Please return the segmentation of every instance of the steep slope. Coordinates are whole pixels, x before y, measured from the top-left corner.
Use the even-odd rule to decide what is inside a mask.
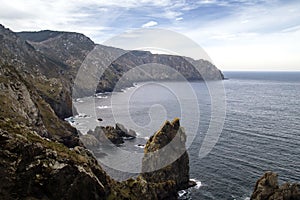
[[[62,65],[60,61],[51,59],[37,51],[35,49],[32,45],[27,42],[8,29],[7,29],[0,25],[0,40],[1,44],[0,55],[0,62],[9,66],[13,66],[18,72],[21,77],[34,85],[41,96],[49,103],[56,114],[62,119],[72,115],[71,85],[72,77],[69,72],[71,68],[67,65]]]
[[[49,58],[56,60],[64,64],[74,68],[78,68],[89,52],[93,50],[95,46],[94,42],[87,37],[82,34],[69,32],[44,31],[38,32],[21,32],[16,34],[26,40],[38,51],[41,52]]]
[[[39,94],[32,83],[25,80],[13,66],[2,64],[0,66],[0,130],[0,199],[82,199],[86,198],[91,199],[103,199],[110,190],[110,179],[87,150],[82,147],[78,139],[77,131],[67,123],[57,117],[51,107]]]
[[[120,87],[126,87],[131,86],[133,82],[139,81],[158,80],[181,80],[181,76],[190,81],[203,80],[219,80],[223,79],[223,74],[214,65],[207,61],[203,60],[192,60],[194,59],[179,56],[155,54],[145,51],[127,51],[120,49],[101,45],[97,45],[84,35],[76,33],[48,31],[42,31],[38,32],[21,32],[17,34],[24,39],[40,52],[50,58],[66,65],[71,66],[69,72],[74,80],[78,70],[84,60],[91,52],[96,55],[88,64],[93,69],[85,69],[90,71],[89,77],[84,77],[83,80],[78,80],[81,82],[78,96],[92,95],[96,92],[105,92],[120,88],[115,88],[116,84],[123,77],[125,73],[139,66],[146,66],[146,74],[140,71],[127,79],[126,81],[122,80],[118,85]],[[105,68],[104,74],[97,76],[96,68]],[[167,66],[172,69],[157,67],[159,65]],[[98,82],[97,87],[91,88],[94,82]]]

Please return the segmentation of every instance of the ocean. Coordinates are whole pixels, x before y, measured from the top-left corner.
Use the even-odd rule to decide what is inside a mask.
[[[226,107],[224,124],[215,144],[210,152],[205,157],[199,157],[199,151],[205,140],[209,126],[212,121],[212,100],[206,82],[154,82],[136,83],[134,87],[126,89],[122,92],[106,93],[75,100],[75,106],[80,114],[68,120],[83,133],[98,126],[113,125],[118,122],[138,132],[138,139],[127,141],[116,150],[110,149],[104,150],[112,155],[103,158],[99,158],[99,162],[110,167],[133,174],[139,172],[143,151],[141,147],[152,134],[157,131],[164,121],[179,117],[188,137],[187,145],[190,159],[190,177],[198,182],[197,187],[180,192],[180,199],[233,199],[242,200],[249,199],[254,188],[255,182],[266,171],[270,170],[279,174],[280,183],[287,181],[291,182],[300,181],[300,72],[224,72],[226,79],[222,81],[224,87]],[[128,174],[111,170],[111,175],[117,179],[123,179],[128,178]],[[104,120],[99,123],[98,118],[102,118]]]

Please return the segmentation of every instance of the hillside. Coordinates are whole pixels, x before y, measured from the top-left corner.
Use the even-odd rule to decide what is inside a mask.
[[[95,43],[87,37],[81,34],[68,32],[44,31],[38,32],[21,32],[17,34],[35,48],[39,52],[51,59],[61,63],[64,65],[69,66],[68,71],[74,80],[81,65],[85,63],[89,62],[88,70],[89,79],[79,77],[79,83],[76,89],[78,96],[92,95],[96,92],[105,92],[123,88],[115,88],[116,83],[122,78],[125,73],[140,66],[146,66],[146,72],[150,72],[151,76],[140,73],[136,73],[124,82],[119,83],[119,87],[126,87],[131,86],[133,82],[139,81],[158,80],[181,80],[182,75],[187,81],[212,80],[218,80],[223,79],[223,74],[214,65],[207,61],[203,60],[196,60],[179,56],[155,54],[145,51],[128,51],[112,47],[103,46]],[[105,68],[104,73],[98,77],[97,74],[99,68]],[[157,67],[159,64],[175,70],[168,70]],[[91,61],[86,58],[92,54],[97,54]],[[96,81],[96,86],[91,88]]]
[[[0,38],[2,46],[0,52],[0,173],[0,199],[129,199],[137,199],[141,198],[146,199],[176,199],[178,189],[189,187],[188,179],[189,175],[186,171],[168,171],[168,166],[164,169],[165,177],[159,181],[159,177],[155,176],[146,179],[142,174],[136,179],[131,179],[124,182],[118,182],[111,179],[98,163],[91,152],[85,148],[79,138],[80,133],[62,118],[72,115],[71,87],[74,76],[72,69],[77,66],[70,66],[66,60],[58,60],[53,56],[47,55],[38,50],[28,42],[9,30],[0,25]],[[182,162],[173,164],[174,168],[183,169],[188,169],[189,162],[187,158]],[[182,173],[187,178],[183,183],[173,178]],[[172,125],[170,134],[179,128],[179,123],[177,119],[176,126]],[[64,57],[69,59],[71,53]],[[80,50],[83,54],[88,51]],[[151,142],[155,145],[160,145],[155,142]],[[171,142],[167,139],[164,143]],[[180,146],[181,150],[186,147]]]

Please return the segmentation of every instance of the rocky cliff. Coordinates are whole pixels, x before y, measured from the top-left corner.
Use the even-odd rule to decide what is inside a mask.
[[[159,177],[153,179],[140,177],[123,182],[117,182],[111,179],[101,167],[91,152],[87,150],[79,139],[81,135],[72,127],[61,118],[70,114],[72,107],[65,102],[71,103],[70,89],[72,74],[71,66],[68,66],[69,61],[61,58],[61,62],[54,62],[52,55],[42,54],[26,41],[21,39],[14,33],[0,26],[0,38],[2,43],[0,55],[0,157],[0,199],[138,199],[142,196],[146,199],[176,198],[178,189],[174,174],[170,173],[170,180],[166,177],[158,183]],[[91,134],[93,140],[101,140],[101,137],[106,136],[110,139],[135,136],[132,131],[128,131],[123,125],[117,123],[116,127],[101,127],[103,134]],[[46,33],[44,37],[48,38],[50,34]],[[44,41],[42,36],[38,41]],[[59,36],[54,34],[50,38]],[[184,170],[181,174],[188,172]],[[70,54],[64,57],[69,58]],[[83,54],[87,52],[82,50]],[[114,138],[110,138],[111,134]]]
[[[192,60],[194,59],[178,56],[153,54],[146,51],[128,51],[112,47],[107,47],[102,45],[98,45],[82,34],[66,32],[46,31],[38,32],[21,32],[16,34],[19,36],[38,51],[51,60],[69,67],[67,71],[71,76],[74,81],[77,72],[87,55],[92,52],[96,54],[95,59],[86,64],[99,67],[97,68],[105,67],[106,69],[101,77],[97,77],[90,76],[90,74],[95,75],[94,69],[90,71],[89,77],[83,77],[82,83],[79,88],[76,88],[78,92],[77,96],[93,95],[96,92],[104,92],[111,91],[125,87],[131,86],[133,82],[153,80],[182,80],[182,77],[190,81],[203,80],[218,80],[223,79],[223,74],[214,65],[207,61],[203,60]],[[147,69],[139,70],[125,80],[120,78],[127,72],[141,65],[146,66]],[[90,87],[94,82],[98,83],[94,89]],[[111,60],[110,62],[103,64],[103,60]],[[169,67],[167,68],[156,67],[160,65]],[[115,88],[118,81],[121,81],[118,85],[119,88]]]
[[[0,53],[0,61],[1,65],[11,66],[9,68],[16,70],[20,77],[30,83],[31,87],[35,87],[37,91],[52,108],[58,117],[62,119],[72,115],[71,83],[72,76],[69,72],[71,67],[66,65],[62,65],[59,61],[48,58],[47,56],[36,50],[33,46],[13,32],[0,25],[0,40],[1,44]],[[7,75],[8,79],[9,75]]]
[[[19,76],[13,67],[1,65],[1,95],[0,102],[1,106],[0,129],[0,164],[1,168],[0,185],[0,195],[1,199],[139,199],[140,195],[147,199],[160,199],[159,194],[166,198],[176,198],[177,192],[176,182],[172,181],[162,181],[158,183],[159,178],[145,180],[141,177],[135,180],[131,179],[125,182],[116,182],[110,179],[99,165],[91,153],[80,144],[76,130],[57,117],[51,107],[37,92],[33,87]],[[174,174],[170,173],[170,177],[174,177]]]

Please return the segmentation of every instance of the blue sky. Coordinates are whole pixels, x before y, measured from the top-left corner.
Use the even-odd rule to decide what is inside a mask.
[[[46,1],[38,0],[2,0],[0,10],[0,23],[14,31],[44,30],[45,29],[82,32],[98,43],[102,42],[125,31],[141,28],[162,28],[178,32],[190,38],[199,44],[208,54],[216,65],[223,70],[300,70],[300,0],[268,0],[264,1],[258,0],[200,0],[196,1],[188,0],[100,0],[50,0]]]

